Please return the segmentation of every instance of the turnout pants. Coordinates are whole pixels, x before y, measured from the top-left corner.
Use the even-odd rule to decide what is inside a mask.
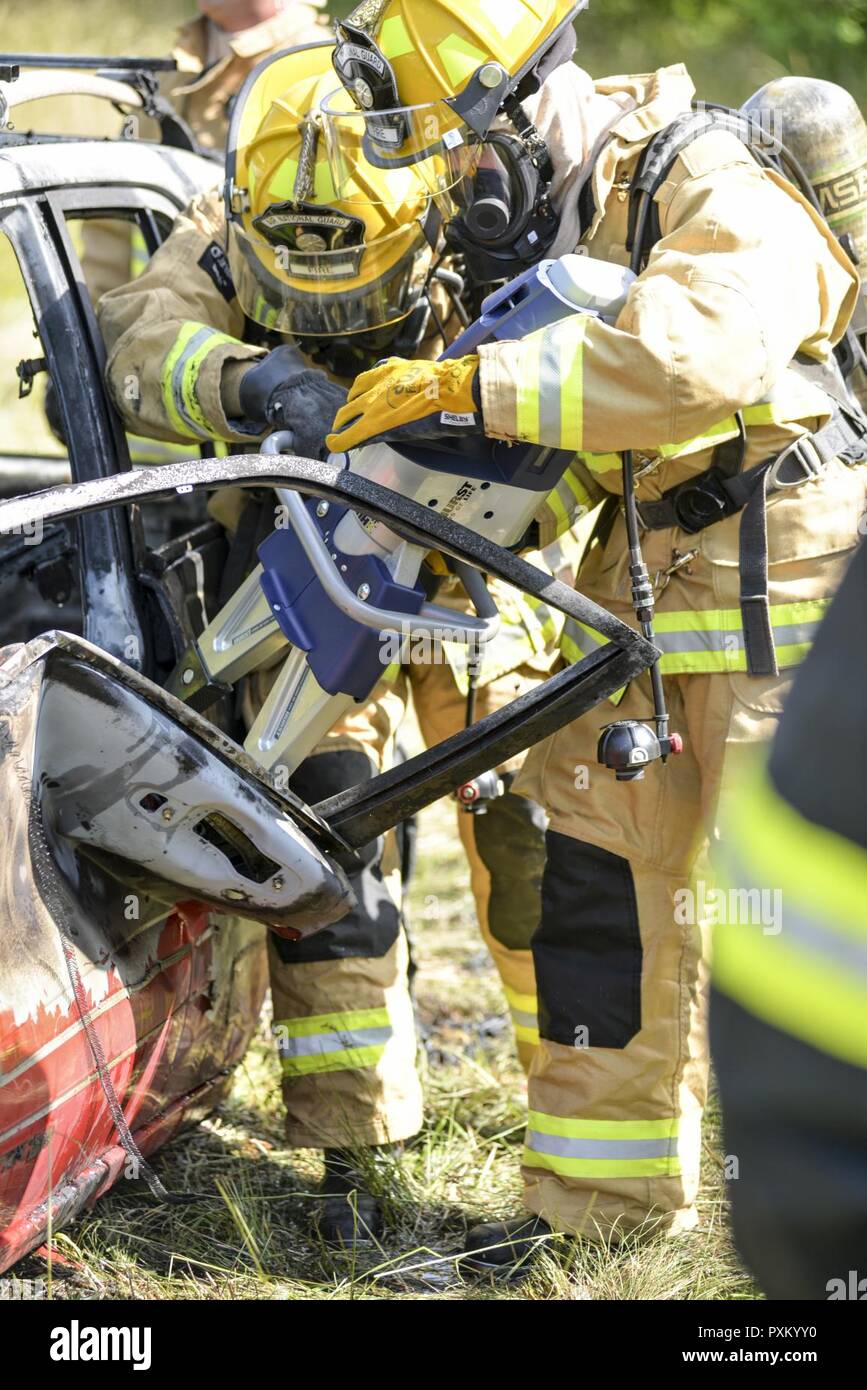
[[[602,1237],[631,1230],[652,1214],[667,1225],[682,1229],[694,1224],[701,1141],[700,1125],[707,1089],[705,914],[707,859],[700,827],[738,780],[739,755],[754,742],[772,736],[787,681],[785,675],[744,684],[724,675],[695,675],[665,681],[673,729],[684,733],[685,751],[638,782],[620,783],[595,761],[599,731],[611,711],[594,711],[542,745],[522,783],[548,799],[550,817],[541,924],[533,943],[539,998],[540,1043],[529,1076],[529,1114],[523,1161],[526,1205],[560,1230]],[[634,682],[617,710],[617,718],[646,718],[650,707],[649,680]],[[563,806],[566,771],[571,771],[571,797],[583,798],[580,812]]]
[[[805,654],[825,604],[837,588],[863,516],[864,470],[834,466],[826,477],[769,506],[770,598],[780,675],[748,676],[740,627],[737,516],[690,538],[671,530],[645,536],[645,559],[658,584],[657,629],[668,643],[662,667],[672,729],[684,734],[684,753],[651,766],[642,781],[619,782],[595,760],[600,729],[615,718],[649,719],[653,708],[648,676],[630,684],[621,702],[599,707],[532,750],[515,787],[547,808],[549,824],[541,926],[532,944],[539,997],[539,1043],[529,1076],[529,1118],[523,1161],[526,1205],[559,1229],[604,1238],[630,1230],[650,1217],[675,1230],[693,1225],[708,1071],[705,1012],[707,931],[713,920],[713,850],[752,747],[773,736],[796,660]],[[629,581],[620,525],[604,547],[596,547],[578,580],[581,591],[627,618]],[[690,546],[695,556],[687,566],[677,559]],[[677,560],[668,584],[658,578]]]
[[[408,977],[409,953],[402,925],[399,857],[393,833],[371,849],[364,872],[351,876],[359,906],[337,923],[302,942],[268,941],[275,1034],[281,1058],[288,1144],[298,1147],[339,1147],[397,1142],[416,1134],[422,1123],[422,1094],[415,1061],[416,1037]],[[528,1066],[537,1038],[535,988],[529,939],[538,924],[545,830],[543,813],[524,798],[506,793],[480,818],[455,808],[459,833],[467,855],[480,930],[492,953],[506,991],[522,1061]],[[448,664],[409,665],[393,685],[382,685],[368,705],[348,716],[328,736],[294,776],[292,787],[311,803],[370,777],[391,762],[396,735],[411,691],[424,742],[433,744],[464,728],[465,703]],[[478,690],[477,718],[502,706],[542,678],[529,668],[503,676]]]

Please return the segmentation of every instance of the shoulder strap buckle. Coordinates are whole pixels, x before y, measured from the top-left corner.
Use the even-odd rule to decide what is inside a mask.
[[[809,481],[820,478],[825,472],[826,462],[814,441],[812,435],[808,434],[793,441],[770,465],[768,481],[768,489],[778,490],[798,487]]]

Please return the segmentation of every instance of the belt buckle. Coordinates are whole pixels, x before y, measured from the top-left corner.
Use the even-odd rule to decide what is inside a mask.
[[[695,534],[725,517],[726,513],[726,500],[720,488],[687,481],[673,498],[673,507],[678,526],[689,534]]]
[[[769,470],[769,486],[776,490],[798,487],[811,480],[820,478],[823,474],[826,466],[815,444],[811,435],[805,435],[793,441],[772,463]],[[801,467],[801,476],[786,482],[780,478],[780,470],[793,457]]]

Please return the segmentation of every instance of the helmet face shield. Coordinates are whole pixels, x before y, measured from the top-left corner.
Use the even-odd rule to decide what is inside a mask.
[[[365,179],[363,162],[376,171],[406,177],[405,191],[427,199],[440,196],[473,175],[483,152],[484,144],[449,103],[438,101],[419,106],[365,111],[347,108],[346,93],[340,88],[323,99],[319,112],[333,184],[342,203],[381,201],[384,180]],[[365,157],[359,169],[359,151]]]
[[[298,337],[334,337],[379,331],[410,314],[423,290],[432,257],[429,238],[434,222],[429,194],[411,168],[383,167],[369,160],[362,145],[363,126],[345,131],[341,151],[342,179],[334,179],[320,115],[320,102],[335,86],[330,44],[288,51],[265,60],[247,82],[232,120],[227,165],[226,208],[229,227],[229,256],[236,293],[246,315],[270,330]],[[342,105],[349,104],[341,88]]]
[[[408,315],[423,289],[432,254],[420,223],[414,223],[357,244],[305,249],[299,244],[307,233],[293,239],[295,244],[275,243],[235,224],[230,242],[230,264],[237,297],[245,314],[274,331],[295,336],[340,336],[379,329]]]
[[[588,6],[588,0],[361,0],[347,18],[336,22],[337,43],[332,62],[345,92],[360,110],[384,112],[413,107],[421,101],[446,100],[482,136],[489,130],[506,97],[517,92],[522,99],[536,89],[556,64],[569,60],[575,45],[574,20]]]

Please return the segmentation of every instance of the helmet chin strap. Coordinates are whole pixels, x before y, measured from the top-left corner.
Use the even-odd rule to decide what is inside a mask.
[[[515,94],[511,94],[503,104],[503,109],[517,133],[518,137],[528,154],[547,190],[554,176],[554,168],[547,145]]]

